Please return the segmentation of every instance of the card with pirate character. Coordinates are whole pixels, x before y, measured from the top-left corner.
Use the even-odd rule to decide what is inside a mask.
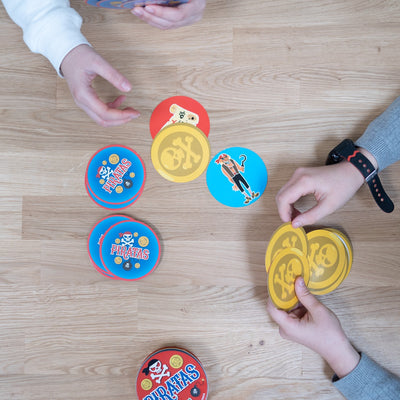
[[[252,204],[260,198],[266,187],[268,179],[268,175],[266,167],[260,156],[251,150],[241,147],[230,147],[216,154],[208,165],[206,179],[209,190],[213,197],[222,204],[232,207],[243,207]]]
[[[206,375],[203,367],[198,359],[191,353],[183,349],[177,348],[163,348],[154,352],[147,357],[141,366],[138,372],[136,382],[136,387],[137,395],[139,400],[158,400],[162,399],[173,400],[206,400],[208,396],[208,384]]]
[[[140,156],[132,149],[126,146],[114,145],[110,145],[98,150],[92,157],[89,162],[86,170],[85,181],[86,188],[90,197],[98,204],[104,207],[112,209],[125,207],[133,203],[139,197],[143,190],[146,174],[145,166]]]

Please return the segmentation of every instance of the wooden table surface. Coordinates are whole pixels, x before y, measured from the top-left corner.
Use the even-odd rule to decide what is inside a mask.
[[[330,383],[331,371],[321,358],[302,346],[283,340],[266,311],[267,290],[264,257],[271,234],[281,223],[274,200],[277,192],[298,166],[315,166],[323,164],[330,149],[345,138],[357,139],[367,127],[400,93],[400,4],[395,1],[341,0],[209,1],[202,21],[192,26],[172,31],[160,31],[143,23],[128,12],[97,9],[75,0],[71,4],[84,17],[83,32],[99,53],[129,78],[134,86],[125,103],[139,109],[142,117],[118,128],[101,128],[74,104],[65,81],[58,77],[45,57],[31,53],[22,40],[22,33],[0,5],[0,247],[0,398],[6,400],[136,400],[135,377],[146,355],[163,346],[180,346],[194,353],[203,364],[209,379],[210,400],[318,399],[330,400],[343,398]],[[381,173],[381,180],[397,207],[389,216],[378,209],[365,186],[344,208],[319,222],[318,226],[338,228],[348,235],[354,248],[354,264],[348,279],[336,290],[320,299],[336,313],[355,346],[395,373],[400,375],[400,164],[392,165]],[[251,206],[235,209],[219,204],[208,191],[204,174],[190,183],[171,183],[158,174],[151,163],[149,122],[152,111],[163,99],[177,95],[191,96],[204,106],[211,120],[210,143],[212,156],[227,147],[242,146],[257,152],[267,166],[269,177],[267,188],[261,198]],[[136,203],[123,212],[156,228],[162,242],[162,258],[156,270],[140,282],[121,282],[104,278],[92,267],[85,245],[93,224],[113,212],[96,206],[85,192],[84,175],[88,160],[101,146],[120,144],[134,148],[142,156],[148,173],[143,194]],[[118,92],[99,78],[94,84],[103,99],[112,100]]]

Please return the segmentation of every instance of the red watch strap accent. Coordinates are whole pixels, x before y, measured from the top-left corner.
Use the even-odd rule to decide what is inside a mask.
[[[337,163],[345,159],[356,167],[364,177],[365,181],[368,185],[376,203],[383,211],[389,213],[394,210],[394,204],[386,193],[377,174],[377,171],[373,165],[365,155],[359,151],[350,139],[346,139],[338,145],[335,149],[330,152],[327,162],[327,164]]]

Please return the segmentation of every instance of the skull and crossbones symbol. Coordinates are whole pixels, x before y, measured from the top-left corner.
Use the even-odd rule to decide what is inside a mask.
[[[310,246],[310,253],[309,257],[310,265],[312,269],[314,274],[318,277],[322,275],[325,271],[325,269],[334,266],[338,258],[338,254],[337,250],[334,246],[330,244],[326,244],[320,247],[319,243],[312,243]]]
[[[108,180],[110,176],[114,173],[114,169],[113,171],[109,166],[102,166],[98,168],[97,178],[103,178],[104,180]]]
[[[282,298],[285,299],[291,294],[292,294],[294,290],[293,283],[296,277],[300,275],[302,271],[301,262],[297,259],[291,259],[287,264],[283,263],[278,267],[279,275],[275,275],[274,279],[274,283],[279,284],[282,290]]]
[[[132,247],[134,244],[134,238],[132,233],[130,232],[120,233],[121,239],[121,245],[129,247]]]
[[[147,375],[150,373],[151,378],[157,383],[159,384],[160,383],[162,378],[164,377],[168,377],[170,376],[170,372],[168,371],[168,367],[166,364],[162,364],[161,360],[153,359],[149,361],[147,368],[146,368],[142,371]]]

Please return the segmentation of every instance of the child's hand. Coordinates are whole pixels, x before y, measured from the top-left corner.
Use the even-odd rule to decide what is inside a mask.
[[[144,7],[134,7],[131,12],[139,18],[150,25],[158,28],[164,30],[177,28],[189,25],[199,21],[201,18],[206,5],[206,0],[190,0],[188,2],[175,7],[155,5],[148,5]]]
[[[89,45],[79,45],[69,52],[65,57],[61,64],[61,71],[67,82],[72,95],[77,105],[85,111],[95,122],[104,127],[120,125],[126,123],[140,115],[135,109],[128,107],[122,110],[118,109],[126,97],[121,95],[112,102],[106,104],[100,100],[91,85],[96,76],[101,76],[122,92],[128,92],[132,89],[130,82],[116,70],[95,51]]]
[[[317,300],[308,290],[304,283],[303,277],[298,277],[295,283],[295,290],[300,303],[298,307],[288,313],[284,311],[276,309],[272,301],[268,298],[267,309],[272,318],[279,326],[279,332],[282,338],[290,340],[303,345],[309,348],[317,353],[326,360],[331,367],[340,378],[346,375],[356,367],[360,359],[360,355],[354,348],[349,341],[341,326],[340,322],[334,313]]]
[[[364,179],[360,172],[349,162],[344,161],[340,163],[327,166],[308,168],[298,168],[287,183],[281,188],[276,197],[276,201],[280,218],[285,222],[291,222],[294,227],[309,225],[330,214],[344,205],[357,191],[362,186]],[[302,197],[310,194],[314,195],[317,204],[306,212],[301,213],[294,207],[294,203]]]

